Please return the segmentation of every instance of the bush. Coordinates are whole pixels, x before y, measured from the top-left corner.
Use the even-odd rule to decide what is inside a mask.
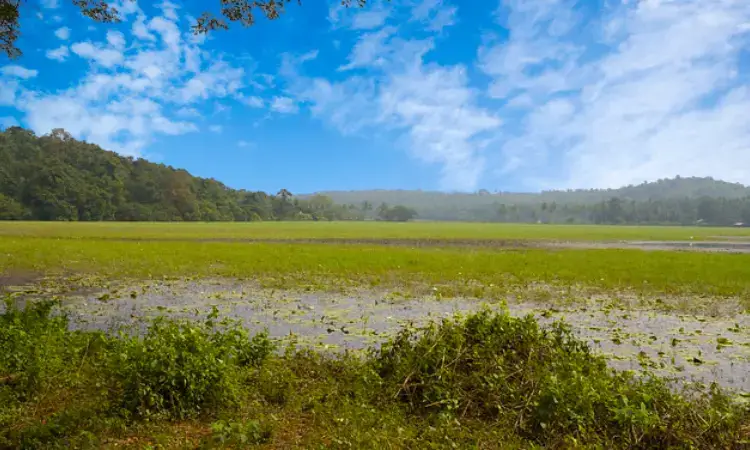
[[[156,318],[144,336],[123,336],[114,342],[109,367],[124,413],[142,417],[158,415],[181,419],[193,416],[206,409],[215,408],[232,403],[236,398],[241,367],[260,364],[272,351],[273,347],[266,334],[259,334],[250,338],[246,331],[238,326],[226,326],[222,329],[215,329],[212,324],[215,314],[203,323],[170,320],[165,318]]]
[[[8,297],[5,302],[5,310],[0,316],[0,401],[28,401],[45,389],[52,387],[58,388],[65,383],[73,381],[69,376],[62,376],[73,361],[79,360],[80,354],[89,347],[92,342],[102,338],[98,333],[76,333],[68,331],[68,319],[62,315],[53,316],[52,312],[58,303],[54,301],[45,301],[29,304],[21,310]]]
[[[748,415],[716,389],[702,397],[685,397],[673,392],[664,380],[637,378],[628,373],[616,372],[608,368],[603,358],[596,356],[563,325],[557,324],[548,329],[541,328],[531,316],[520,319],[503,314],[484,311],[461,320],[446,320],[420,330],[405,329],[374,354],[373,365],[388,387],[415,412],[500,421],[524,437],[545,445],[592,443],[610,446],[647,448],[677,446],[721,446],[735,441],[740,422]]]

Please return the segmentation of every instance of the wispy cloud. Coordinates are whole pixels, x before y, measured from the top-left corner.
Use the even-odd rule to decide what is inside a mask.
[[[75,136],[123,153],[137,155],[152,142],[156,135],[177,135],[199,130],[196,121],[202,116],[196,108],[202,102],[238,95],[243,85],[244,69],[224,61],[221,54],[208,55],[191,37],[189,31],[181,32],[177,25],[178,9],[171,3],[161,4],[162,15],[149,18],[132,2],[127,1],[120,9],[124,16],[135,20],[129,35],[110,29],[103,40],[85,40],[46,51],[46,57],[62,61],[71,54],[88,60],[91,66],[89,72],[70,88],[52,92],[25,87],[17,81],[36,76],[37,71],[17,66],[2,67],[2,100],[18,109],[23,122],[39,133],[49,132],[53,128],[63,127]],[[219,131],[215,125],[210,130]]]
[[[62,27],[57,29],[54,33],[56,37],[62,40],[68,40],[70,37],[70,28],[66,27]]]
[[[355,13],[351,28],[355,30],[367,30],[377,28],[384,24],[389,16],[391,11],[391,7],[385,7],[381,6],[379,7],[375,7]]]
[[[92,62],[105,68],[111,68],[117,65],[123,61],[124,57],[121,49],[106,46],[105,44],[96,44],[88,41],[86,42],[77,42],[70,47],[70,50],[79,57],[91,60]]]
[[[399,127],[407,128],[411,143],[411,152],[421,160],[442,165],[443,188],[469,190],[474,189],[484,170],[484,159],[482,155],[482,142],[478,138],[484,133],[497,128],[501,121],[491,113],[476,106],[475,92],[467,86],[467,80],[464,69],[460,66],[447,68],[415,65],[403,73],[392,77],[381,92],[380,99],[381,113]]]
[[[64,61],[69,55],[69,50],[67,46],[64,45],[54,49],[50,49],[45,52],[47,58],[59,61]]]
[[[457,7],[453,6],[442,0],[423,0],[415,5],[411,11],[411,20],[422,22],[426,25],[427,30],[441,32],[444,28],[456,24],[456,16],[458,11]]]
[[[336,81],[320,78],[307,79],[294,69],[287,71],[293,81],[293,90],[298,97],[309,104],[314,115],[327,121],[344,133],[354,133],[373,128],[383,128],[401,133],[408,152],[420,161],[440,166],[442,174],[440,182],[444,189],[472,190],[476,187],[485,169],[483,151],[486,134],[498,128],[502,122],[493,113],[479,106],[477,90],[470,87],[466,67],[461,65],[447,66],[424,63],[424,55],[434,49],[434,40],[402,39],[398,28],[387,26],[379,30],[360,35],[348,57],[348,64],[340,67],[339,71],[358,69],[365,73]],[[430,26],[440,10],[448,10],[452,18],[456,9],[439,1],[425,1],[412,10],[412,20],[424,21],[426,31],[437,32],[452,22],[445,17],[441,19],[442,26]]]
[[[36,77],[38,74],[37,70],[30,69],[17,65],[6,65],[0,69],[3,75],[10,77],[25,79]]]
[[[353,48],[349,56],[349,62],[345,65],[340,67],[339,70],[345,70],[382,65],[386,62],[392,49],[388,44],[388,40],[398,30],[394,27],[385,27],[375,32],[367,33],[360,36]]]
[[[748,74],[741,71],[740,57],[747,49],[750,18],[750,3],[740,0],[645,1],[611,6],[600,16],[581,17],[576,11],[574,2],[561,0],[541,3],[512,0],[500,15],[510,32],[510,39],[480,49],[480,60],[483,70],[494,78],[488,94],[509,103],[500,109],[514,126],[506,128],[493,162],[501,175],[517,174],[533,187],[612,187],[675,175],[714,176],[733,181],[750,182],[750,129],[741,111],[750,111],[750,94],[747,87]]]
[[[271,102],[270,107],[273,111],[286,114],[290,114],[297,113],[299,108],[293,98],[287,97],[274,97]]]

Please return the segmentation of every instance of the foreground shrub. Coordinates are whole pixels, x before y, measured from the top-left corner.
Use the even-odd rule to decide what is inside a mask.
[[[580,443],[596,443],[620,447],[660,448],[674,446],[721,447],[737,442],[740,425],[748,415],[716,389],[704,395],[681,396],[672,391],[663,380],[637,378],[631,374],[610,370],[602,357],[592,355],[588,347],[560,323],[543,330],[531,316],[520,319],[504,314],[485,311],[462,319],[447,320],[421,329],[405,329],[374,354],[373,365],[395,396],[408,404],[412,411],[497,421],[529,439],[545,445]]]
[[[29,401],[49,388],[59,388],[73,381],[66,373],[72,362],[79,362],[85,350],[89,350],[92,342],[102,338],[98,333],[77,333],[68,331],[68,321],[65,316],[51,314],[58,302],[50,301],[31,303],[21,310],[8,297],[5,302],[5,310],[0,316],[0,400]]]
[[[231,404],[236,398],[241,368],[250,365],[258,365],[272,352],[273,347],[266,334],[260,334],[250,337],[246,331],[238,326],[227,326],[217,329],[213,327],[212,318],[202,323],[156,318],[144,336],[124,336],[113,342],[109,368],[123,412],[141,417],[157,415],[179,418],[194,416],[204,410]]]

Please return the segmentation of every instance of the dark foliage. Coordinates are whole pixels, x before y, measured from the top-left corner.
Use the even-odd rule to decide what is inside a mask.
[[[32,132],[16,127],[0,132],[0,220],[125,221],[246,221],[269,220],[342,220],[359,218],[359,211],[351,207],[336,205],[327,197],[317,196],[308,200],[298,200],[284,188],[276,195],[232,189],[215,180],[195,177],[186,171],[140,159],[120,156],[92,144],[75,140],[63,130],[55,130],[48,136],[36,137]]]

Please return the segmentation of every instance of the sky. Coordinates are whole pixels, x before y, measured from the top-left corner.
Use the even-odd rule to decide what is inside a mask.
[[[343,8],[338,0],[293,2],[279,19],[196,37],[189,28],[206,8],[217,8],[220,0],[115,1],[123,20],[118,24],[99,24],[81,16],[69,0],[31,0],[22,7],[20,48],[24,55],[12,60],[0,55],[0,127],[23,126],[41,135],[62,127],[74,136],[116,152],[186,169],[195,175],[215,178],[234,188],[302,193],[326,190],[385,189],[538,191],[548,189],[617,187],[676,176],[706,176],[750,185],[750,0],[504,0],[498,1],[418,0],[369,1],[365,8]]]

